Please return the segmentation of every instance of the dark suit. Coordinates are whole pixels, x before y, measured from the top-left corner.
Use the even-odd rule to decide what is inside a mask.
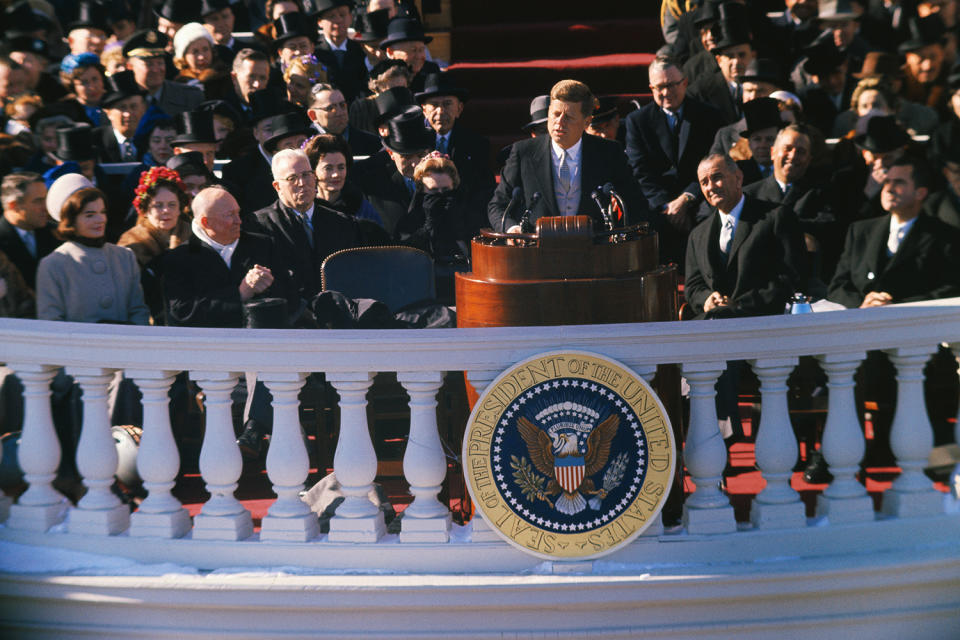
[[[412,196],[389,154],[383,150],[366,159],[355,164],[350,178],[360,189],[380,216],[388,235],[393,235],[397,222],[408,210]]]
[[[507,216],[502,228],[501,221],[515,187],[521,187],[525,203],[530,203],[534,193],[540,192],[541,200],[531,212],[531,223],[541,217],[561,215],[555,196],[551,142],[549,135],[520,141],[512,145],[510,154],[502,171],[500,182],[488,206],[488,215],[491,226],[497,231],[518,224],[524,208],[519,206]],[[586,134],[582,138],[580,165],[581,186],[578,213],[589,215],[598,223],[602,222],[597,206],[590,198],[591,191],[610,181],[624,200],[630,217],[624,224],[632,224],[647,220],[644,204],[618,142]]]
[[[708,313],[705,317],[727,317],[783,314],[786,303],[796,289],[798,268],[791,262],[801,239],[795,220],[773,204],[760,201],[745,194],[744,205],[734,232],[729,257],[725,262],[719,246],[721,225],[719,213],[714,209],[711,216],[692,230],[689,237],[686,258],[685,298],[699,317],[704,317],[703,304],[714,290],[728,297],[730,302],[728,307],[719,307]]]
[[[312,218],[313,236],[313,247],[308,238],[306,229],[294,213],[275,199],[272,204],[255,212],[251,221],[256,223],[256,231],[272,238],[284,258],[295,288],[301,298],[308,300],[321,291],[321,266],[324,259],[334,252],[344,249],[357,247],[365,245],[363,234],[356,220],[316,202]]]
[[[99,143],[97,151],[97,159],[99,163],[114,163],[123,162],[122,153],[113,128],[108,124],[98,128],[98,137]],[[133,145],[133,139],[131,135],[129,142]],[[136,146],[134,152],[136,155]]]
[[[274,276],[274,283],[260,296],[286,298],[289,312],[296,312],[300,301],[291,287],[290,278],[284,269],[276,247],[270,238],[242,231],[229,268],[217,252],[192,234],[187,243],[162,255],[162,286],[168,324],[174,326],[219,327],[243,327],[243,302],[240,297],[239,286],[247,272],[257,264],[269,268]]]
[[[275,201],[277,197],[273,184],[273,178],[270,163],[262,155],[259,146],[255,146],[253,151],[231,162],[224,167],[222,174],[223,182],[227,184],[237,200],[243,213],[248,214],[266,206]]]
[[[735,100],[726,80],[718,67],[714,71],[701,74],[693,79],[688,90],[688,94],[704,103],[708,104],[720,111],[724,125],[732,124],[742,117],[742,105],[740,100]]]
[[[870,291],[888,292],[896,303],[949,297],[960,294],[960,232],[938,219],[922,214],[917,219],[893,256],[886,255],[891,215],[854,222],[847,233],[844,249],[829,288],[828,299],[850,308],[858,308]]]
[[[172,117],[183,112],[196,110],[205,99],[204,93],[201,88],[179,83],[169,80],[165,80],[156,106]]]
[[[0,249],[18,269],[29,287],[35,290],[36,282],[36,273],[39,260],[45,257],[58,247],[60,243],[53,235],[54,224],[33,231],[36,242],[37,256],[32,256],[14,226],[5,218],[0,215]]]
[[[383,147],[379,137],[356,127],[350,124],[345,131],[345,137],[354,156],[371,156],[380,151]]]
[[[359,43],[349,39],[346,42],[346,52],[343,57],[342,64],[338,62],[336,54],[331,50],[325,38],[321,36],[315,47],[315,56],[326,67],[329,82],[337,87],[344,95],[348,103],[356,97],[365,95],[367,91],[367,81],[368,75],[365,63],[366,57],[362,47]]]
[[[475,233],[488,224],[487,205],[494,191],[496,184],[495,178],[489,166],[490,144],[487,138],[456,123],[450,133],[447,153],[456,165],[461,181],[461,188],[464,193],[465,220],[467,227]]]

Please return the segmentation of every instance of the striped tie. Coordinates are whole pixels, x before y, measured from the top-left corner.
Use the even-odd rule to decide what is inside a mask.
[[[560,162],[558,169],[558,182],[561,190],[564,194],[569,191],[571,179],[570,170],[567,161],[567,157],[565,151],[561,151]]]

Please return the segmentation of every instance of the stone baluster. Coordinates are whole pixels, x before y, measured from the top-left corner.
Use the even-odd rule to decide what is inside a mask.
[[[172,494],[180,464],[178,449],[174,440],[170,421],[168,392],[176,374],[172,371],[142,370],[127,370],[126,374],[135,382],[142,393],[143,417],[143,430],[137,457],[137,469],[148,495],[131,516],[130,536],[180,538],[190,531],[191,521],[188,512]]]
[[[273,540],[304,542],[319,536],[319,526],[317,516],[299,496],[309,473],[309,458],[304,442],[300,423],[298,394],[305,381],[306,373],[300,372],[261,373],[258,378],[263,381],[273,396],[274,422],[266,463],[267,474],[273,484],[277,498],[262,521],[261,540]]]
[[[237,374],[225,372],[192,372],[191,376],[204,391],[206,420],[205,433],[200,456],[200,470],[211,497],[194,519],[193,539],[231,540],[242,540],[253,534],[252,516],[234,496],[242,470],[242,459],[235,437],[231,409],[231,392],[236,384]]]
[[[892,450],[902,473],[883,496],[882,510],[884,514],[905,517],[932,515],[943,512],[942,494],[935,490],[923,471],[933,446],[933,432],[926,409],[923,385],[923,369],[933,350],[927,348],[897,348],[887,352],[897,371],[897,400],[890,437]]]
[[[682,372],[690,387],[690,423],[684,450],[684,462],[697,488],[687,499],[684,506],[682,521],[689,534],[714,534],[735,532],[737,527],[733,509],[726,495],[720,491],[719,486],[726,463],[726,449],[720,433],[715,403],[715,384],[726,365],[722,362],[683,364]]]
[[[852,353],[834,353],[817,356],[821,366],[828,376],[828,412],[822,439],[822,453],[828,464],[834,479],[817,499],[817,517],[826,516],[832,524],[869,521],[875,518],[872,500],[855,476],[865,452],[865,443],[856,405],[853,376],[865,356],[864,352]]]
[[[805,508],[798,493],[791,487],[790,482],[798,455],[798,445],[792,429],[787,401],[787,378],[798,363],[798,357],[752,360],[750,364],[761,382],[761,417],[756,439],[755,454],[757,463],[767,484],[765,488],[753,499],[751,509],[751,521],[755,527],[763,529],[801,528],[806,526]]]
[[[50,384],[59,369],[55,366],[8,363],[8,367],[14,371],[24,386],[24,411],[22,437],[18,449],[18,463],[29,486],[26,491],[11,508],[7,527],[37,531],[45,531],[65,518],[68,501],[52,487],[61,456],[61,450],[53,424],[50,403]]]
[[[385,525],[382,512],[370,501],[368,494],[372,490],[377,468],[376,454],[369,434],[366,411],[367,403],[366,395],[372,383],[373,377],[371,373],[347,373],[328,373],[327,380],[337,391],[340,397],[339,405],[341,413],[339,438],[334,459],[334,471],[345,498],[330,521],[329,540],[337,542],[375,542],[385,534]]]
[[[664,530],[662,517],[662,513],[658,513],[656,517],[640,535],[642,537],[656,537],[663,534]],[[657,369],[657,365],[653,364],[641,365],[633,368],[638,375],[648,383],[651,383],[656,374]],[[678,442],[675,445],[677,453],[677,464],[682,464],[679,455],[683,444]]]
[[[99,535],[111,535],[127,530],[130,522],[130,511],[111,490],[118,463],[118,456],[110,425],[108,406],[107,389],[115,374],[112,369],[96,368],[67,367],[67,371],[82,388],[83,422],[77,449],[77,467],[87,488],[86,493],[67,517],[67,528],[69,532]]]
[[[474,517],[470,520],[472,542],[505,542],[502,538],[493,530],[483,516],[481,511],[477,507]],[[497,370],[473,370],[466,373],[466,378],[479,396],[483,394],[489,385],[500,375],[501,371]]]
[[[409,435],[403,460],[404,475],[410,485],[410,492],[414,497],[413,502],[405,509],[402,520],[400,538],[401,542],[448,542],[452,518],[448,508],[441,503],[437,497],[447,471],[446,459],[439,436],[437,418],[437,394],[444,381],[441,372],[398,372],[398,379],[410,396],[409,404],[411,415]]]

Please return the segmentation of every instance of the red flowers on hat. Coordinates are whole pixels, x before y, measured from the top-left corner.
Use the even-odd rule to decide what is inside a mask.
[[[171,183],[183,192],[187,191],[185,184],[182,181],[177,171],[163,166],[152,167],[148,170],[141,173],[138,185],[135,191],[136,196],[133,201],[133,205],[139,214],[143,214],[144,212],[141,207],[143,200],[149,189],[159,182],[163,181]]]

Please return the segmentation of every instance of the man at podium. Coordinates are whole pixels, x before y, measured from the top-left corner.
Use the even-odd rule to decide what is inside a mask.
[[[600,206],[593,196],[599,190],[597,197],[604,206],[610,202],[610,190],[603,194],[604,186],[610,184],[624,204],[625,215],[613,221],[615,226],[623,226],[647,220],[644,202],[621,148],[616,142],[585,134],[597,101],[587,85],[574,80],[562,80],[553,87],[550,94],[547,129],[548,135],[521,141],[514,144],[501,174],[500,182],[487,208],[491,227],[496,231],[520,232],[528,220],[530,230],[538,217],[589,214],[600,228],[605,222]]]

